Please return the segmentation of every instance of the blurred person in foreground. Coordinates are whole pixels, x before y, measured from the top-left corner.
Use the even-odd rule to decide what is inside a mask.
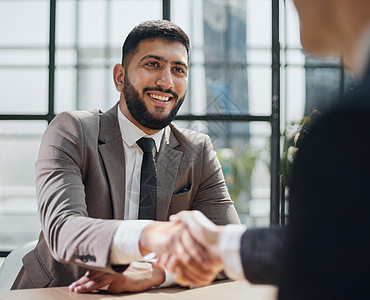
[[[284,229],[261,229],[260,237],[251,242],[249,236],[254,230],[244,230],[243,226],[228,225],[224,227],[215,226],[199,212],[182,212],[170,219],[187,224],[192,236],[210,250],[211,254],[221,260],[228,275],[234,279],[245,278],[256,283],[274,283],[279,285],[279,299],[370,299],[370,116],[370,0],[293,0],[299,14],[302,45],[306,52],[319,56],[340,55],[344,65],[360,83],[339,100],[316,121],[303,141],[295,159],[292,172],[289,225]],[[160,259],[172,272],[180,274],[182,270],[177,264],[180,258],[166,254]],[[254,273],[257,268],[261,276],[257,278],[249,275]],[[222,247],[226,240],[228,247]]]
[[[120,95],[119,103],[106,112],[88,111],[63,112],[54,118],[43,136],[36,165],[36,179],[38,206],[42,229],[37,247],[23,258],[23,266],[12,288],[38,288],[71,285],[71,291],[84,292],[107,285],[109,292],[142,291],[152,287],[169,285],[174,282],[169,274],[161,265],[145,256],[151,252],[159,252],[176,246],[178,240],[191,239],[185,225],[166,222],[170,215],[183,210],[198,209],[218,225],[240,222],[227,190],[221,167],[208,136],[178,127],[172,122],[184,100],[187,88],[190,45],[188,36],[176,25],[168,21],[159,20],[141,23],[133,29],[125,40],[122,51],[122,63],[114,65],[113,76],[115,86]],[[181,280],[209,284],[217,275],[211,264],[197,267],[197,272],[193,272],[191,258]],[[95,282],[84,287],[73,282],[82,277]],[[193,250],[201,246],[192,240]]]

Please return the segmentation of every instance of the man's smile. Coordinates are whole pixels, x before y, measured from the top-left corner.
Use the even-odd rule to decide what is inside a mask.
[[[165,95],[161,95],[157,93],[149,93],[151,92],[147,93],[149,96],[150,97],[161,102],[167,102],[173,99],[173,97],[171,96]]]

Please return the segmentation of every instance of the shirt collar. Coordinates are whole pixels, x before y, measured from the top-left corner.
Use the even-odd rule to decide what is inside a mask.
[[[164,131],[164,129],[162,129],[158,132],[152,135],[149,135],[140,129],[129,120],[124,115],[121,111],[118,104],[117,108],[118,110],[117,114],[119,125],[122,137],[122,138],[127,145],[131,147],[132,145],[136,143],[136,141],[143,137],[146,137],[151,138],[154,140],[157,152],[161,151],[160,150],[160,146],[162,138]]]

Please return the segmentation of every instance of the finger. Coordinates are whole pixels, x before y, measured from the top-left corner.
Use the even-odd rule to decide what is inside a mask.
[[[107,274],[105,272],[92,270],[89,270],[85,273],[86,274],[74,282],[69,286],[70,291],[74,291],[76,287],[80,286],[87,283],[87,282],[103,275],[103,274]]]
[[[181,236],[180,238],[183,250],[185,252],[183,257],[184,259],[183,263],[191,263],[193,259],[196,263],[197,263],[201,265],[208,265],[211,263],[211,259],[209,257],[209,253],[205,247],[204,247],[195,240],[188,230],[185,230]]]
[[[169,258],[166,265],[165,266],[168,270],[171,274],[172,273],[175,278],[177,283],[182,286],[189,286],[192,284],[191,281],[187,280],[182,276],[182,272],[180,268],[177,267],[180,265],[176,256],[173,255],[169,257]]]
[[[175,251],[177,260],[181,261],[182,265],[186,266],[187,272],[189,278],[194,278],[197,280],[203,280],[204,277],[208,278],[208,273],[216,273],[213,269],[220,267],[217,265],[213,265],[211,260],[207,256],[209,255],[206,249],[194,240],[193,238],[186,229],[180,236],[179,241],[173,245]],[[171,261],[172,265],[168,266],[172,269],[170,271],[174,272],[175,264],[176,260],[173,258]],[[169,265],[166,261],[162,260],[162,264],[167,266]]]
[[[203,223],[198,221],[203,219],[202,218],[202,217],[195,218],[195,214],[198,213],[202,216],[203,216],[203,214],[197,211],[188,211],[184,212],[181,212],[177,214],[170,217],[170,220],[175,222],[178,223],[182,223],[186,225],[186,226],[189,230],[194,238],[201,244],[207,247],[209,243],[206,238],[207,236],[207,232],[205,232],[207,228],[203,228]]]
[[[189,266],[182,266],[179,264],[176,268],[176,277],[178,281],[182,282],[186,282],[187,284],[191,283],[191,285],[196,286],[202,286],[210,284],[215,278],[216,277],[216,273],[215,273],[210,270],[200,273],[196,272],[191,272],[193,271],[187,267]]]
[[[200,272],[199,271],[199,270],[192,269],[187,266],[182,268],[178,267],[181,272],[181,276],[192,283],[192,285],[197,286],[207,285],[208,284],[212,282],[216,276],[217,273],[212,270],[208,270]]]
[[[168,260],[170,256],[169,254],[164,254],[158,257],[158,263],[164,266],[166,265]]]
[[[114,278],[112,278],[111,274],[106,274],[108,275],[103,275],[94,279],[89,280],[82,284],[74,288],[74,292],[79,293],[85,293],[102,288],[113,282],[114,282]]]
[[[169,219],[170,221],[178,223],[183,221],[182,220],[187,218],[187,215],[190,215],[195,212],[193,211],[181,211],[176,214],[170,216]]]
[[[196,264],[191,266],[188,264],[183,264],[179,258],[179,257],[172,255],[168,260],[165,266],[168,270],[170,272],[175,276],[176,280],[180,285],[185,286],[191,285],[198,286],[209,284],[216,276],[218,270],[212,269],[208,269],[208,270],[201,268]]]
[[[178,264],[177,260],[178,260],[176,256],[174,255],[168,255],[168,257],[166,261],[162,264],[168,271],[174,275],[175,275],[177,271],[176,268]]]

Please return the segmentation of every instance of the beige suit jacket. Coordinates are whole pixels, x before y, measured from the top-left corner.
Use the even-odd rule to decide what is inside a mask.
[[[23,258],[24,265],[12,288],[29,288],[68,285],[84,274],[87,269],[95,269],[112,272],[109,255],[114,234],[124,215],[125,173],[124,149],[118,122],[117,105],[105,113],[96,110],[89,112],[64,112],[55,117],[47,129],[42,139],[39,155],[36,164],[36,180],[39,212],[42,228],[38,244],[34,250]],[[172,123],[165,130],[157,158],[158,193],[157,198],[157,219],[163,221],[168,220],[169,216],[183,210],[199,210],[217,224],[239,223],[238,217],[227,190],[221,168],[208,136],[188,130],[181,130]]]

